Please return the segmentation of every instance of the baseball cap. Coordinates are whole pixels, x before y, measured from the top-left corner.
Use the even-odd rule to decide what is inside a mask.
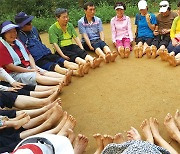
[[[148,8],[147,7],[147,2],[145,0],[141,0],[138,2],[138,6],[139,10],[144,9]]]
[[[166,12],[169,6],[169,2],[167,1],[161,1],[159,5],[160,9],[159,8],[159,12]]]

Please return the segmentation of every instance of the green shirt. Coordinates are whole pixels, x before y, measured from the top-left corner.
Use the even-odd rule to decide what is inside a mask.
[[[51,44],[56,43],[60,46],[58,47],[62,47],[67,46],[73,44],[72,39],[72,38],[76,38],[77,36],[77,34],[72,24],[70,23],[67,24],[66,31],[64,32],[61,28],[58,22],[54,23],[49,29],[49,41]]]

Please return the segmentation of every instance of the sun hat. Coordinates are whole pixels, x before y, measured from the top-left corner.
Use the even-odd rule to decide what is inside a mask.
[[[138,6],[139,10],[144,9],[148,8],[147,7],[147,2],[145,0],[141,0],[138,2]]]
[[[1,33],[0,34],[2,34],[12,29],[20,27],[19,26],[14,24],[10,21],[6,21],[2,23],[1,26]]]
[[[17,25],[18,23],[19,27],[24,27],[28,22],[29,24],[30,20],[31,22],[34,17],[35,16],[29,16],[24,12],[19,12],[15,17],[15,21]]]
[[[169,2],[167,1],[161,1],[159,5],[159,8],[160,6],[159,12],[166,12],[168,10],[169,6]]]
[[[117,4],[117,7],[116,5],[115,10],[119,9],[123,9],[124,10],[125,9],[123,5],[121,4]]]

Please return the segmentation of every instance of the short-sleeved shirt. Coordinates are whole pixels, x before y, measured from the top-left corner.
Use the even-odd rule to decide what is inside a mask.
[[[157,18],[157,23],[159,31],[162,31],[162,29],[170,29],[172,25],[172,23],[174,19],[174,18],[178,16],[177,13],[171,11],[169,15],[168,16],[164,16],[160,13],[161,14],[158,14],[156,18]]]
[[[172,25],[170,33],[171,40],[172,39],[176,37],[176,34],[180,34],[180,16],[177,16],[174,20],[172,24]]]
[[[141,15],[142,14],[136,14],[135,21],[135,26],[136,24],[138,29],[137,33],[138,31],[137,35],[138,33],[138,39],[139,37],[154,38],[153,31],[150,29],[146,20],[146,17]],[[156,16],[153,14],[151,13],[147,13],[150,14],[150,23],[155,25],[156,24],[157,24]]]
[[[76,38],[77,37],[77,33],[76,33],[75,29],[72,24],[68,22],[65,33],[60,26],[58,22],[54,23],[49,29],[49,40],[51,44],[56,43],[60,46],[58,47],[61,47],[68,46],[73,44],[72,39],[72,38]]]
[[[29,51],[33,57],[35,61],[35,62],[42,58],[42,57],[47,55],[51,53],[50,49],[48,48],[42,43],[37,30],[34,26],[30,32],[26,32],[26,33],[20,30],[18,34],[18,38],[24,43]]]
[[[14,62],[13,61],[13,60],[9,52],[6,47],[1,43],[3,42],[0,42],[0,67],[2,67],[9,73],[13,72],[5,68],[5,65],[7,65]],[[19,57],[21,61],[21,63],[23,67],[27,67],[30,66],[30,62],[29,61],[25,61],[25,60],[21,52],[19,47],[18,47],[15,43],[12,47]],[[28,54],[29,54],[28,50],[26,50]]]
[[[95,16],[94,16],[92,20],[92,23],[89,23],[86,17],[82,17],[78,22],[78,26],[80,34],[87,34],[88,37],[90,41],[95,40],[101,39],[100,38],[100,32],[103,31],[102,23],[101,19]],[[82,38],[82,42],[85,42],[84,38]]]

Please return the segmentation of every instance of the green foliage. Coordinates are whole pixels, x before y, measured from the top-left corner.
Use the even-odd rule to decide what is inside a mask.
[[[33,23],[38,29],[40,31],[48,31],[49,27],[55,22],[54,14],[54,10],[59,7],[67,8],[69,11],[70,22],[76,27],[77,26],[77,22],[83,15],[84,17],[84,11],[82,8],[82,6],[85,2],[90,1],[94,2],[94,3],[96,7],[96,16],[100,17],[101,18],[103,23],[109,23],[112,17],[115,16],[115,11],[113,8],[114,4],[120,0],[104,0],[106,1],[99,0],[101,1],[95,0],[80,0],[76,1],[68,0],[64,1],[60,0],[1,0],[0,11],[1,16],[0,17],[0,23],[1,23],[6,20],[9,20],[14,21],[14,17],[18,12],[23,11],[30,15],[33,15],[37,18],[34,18]],[[136,13],[140,12],[139,11],[137,7],[137,4],[139,0],[122,0],[120,1],[124,2],[127,8],[125,12],[125,14],[131,17],[134,17]],[[152,12],[158,12],[159,8],[158,8],[160,0],[147,0],[148,4],[149,11]],[[176,10],[177,6],[177,0],[171,0],[171,8]]]

